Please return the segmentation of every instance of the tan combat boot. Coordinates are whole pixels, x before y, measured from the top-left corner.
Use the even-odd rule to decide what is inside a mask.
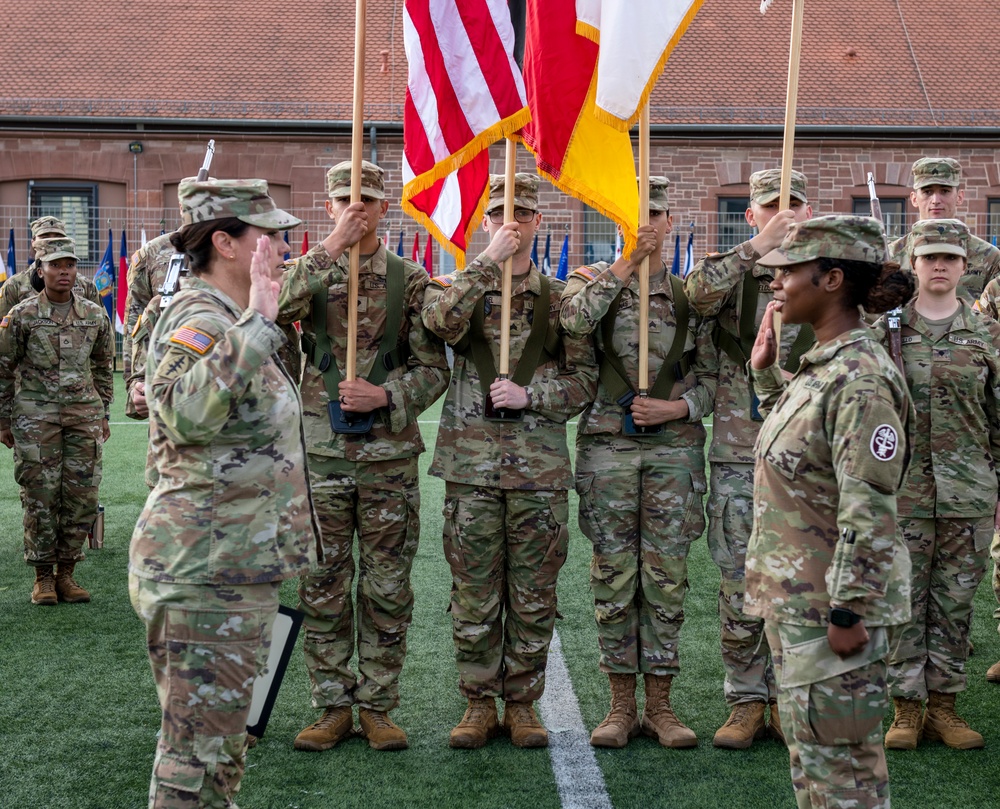
[[[922,735],[923,701],[901,698],[893,698],[894,710],[894,719],[884,738],[885,749],[906,750],[912,750],[916,748]]]
[[[660,746],[672,748],[689,748],[697,746],[698,741],[695,733],[678,719],[671,706],[670,699],[670,692],[673,676],[669,675],[644,674],[645,694],[645,705],[640,724],[641,730],[648,736],[658,739]]]
[[[1000,683],[1000,662],[995,663],[987,670],[986,677],[987,682],[992,683]]]
[[[66,603],[87,603],[91,601],[91,594],[72,579],[76,563],[62,563],[58,563],[55,581],[55,587],[59,600]]]
[[[926,712],[924,716],[923,727],[924,736],[930,740],[938,740],[955,749],[976,749],[984,747],[984,740],[982,735],[970,728],[967,722],[957,715],[955,708],[956,695],[931,691],[929,697]]]
[[[349,736],[353,730],[352,710],[349,705],[339,707],[326,707],[323,715],[318,721],[302,730],[296,737],[294,741],[294,749],[304,751],[318,752],[332,748],[340,741]]]
[[[713,745],[720,748],[735,749],[745,749],[750,747],[754,741],[763,737],[766,728],[764,716],[766,704],[761,701],[737,703],[733,708],[729,718],[716,732],[713,739]]]
[[[776,702],[772,701],[769,704],[769,721],[768,728],[771,736],[777,741],[783,745],[787,746],[786,740],[780,720],[779,710]]]
[[[359,723],[362,736],[368,739],[369,746],[373,749],[381,751],[408,749],[408,742],[406,733],[388,717],[386,712],[372,709],[362,708],[359,711]]]
[[[53,566],[49,565],[35,566],[36,577],[31,595],[32,604],[48,606],[56,605],[58,601],[55,585]]]
[[[535,713],[532,703],[521,703],[506,701],[502,726],[510,736],[513,745],[523,748],[539,748],[548,746],[548,737],[546,729],[540,723]]]
[[[640,730],[635,696],[636,682],[636,674],[609,674],[611,697],[610,711],[605,718],[594,730],[590,738],[590,744],[595,747],[624,748],[630,740],[636,737]]]
[[[495,700],[492,696],[483,698],[469,698],[467,709],[460,723],[451,731],[449,739],[449,746],[458,749],[477,749],[483,747],[489,739],[497,735],[499,724]]]

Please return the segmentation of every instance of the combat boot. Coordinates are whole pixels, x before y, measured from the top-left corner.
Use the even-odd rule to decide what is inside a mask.
[[[635,696],[636,674],[609,674],[611,697],[610,711],[605,718],[594,730],[590,738],[590,744],[595,747],[624,748],[630,740],[636,737],[640,730]]]
[[[477,749],[483,747],[489,739],[497,735],[499,727],[499,723],[495,699],[491,697],[483,698],[469,698],[467,709],[460,723],[451,731],[449,739],[449,746],[458,749]]]
[[[386,712],[372,709],[362,708],[359,711],[359,723],[362,736],[368,739],[369,746],[373,749],[381,751],[408,749],[408,742],[406,733],[388,717]]]
[[[503,728],[510,736],[513,745],[523,748],[539,748],[548,746],[548,737],[546,729],[540,723],[535,713],[532,703],[521,703],[506,701],[503,719]]]
[[[994,664],[987,670],[986,677],[987,682],[992,683],[1000,683],[1000,661]]]
[[[58,604],[58,598],[55,586],[55,582],[53,566],[49,565],[35,566],[36,577],[31,595],[31,603],[38,605],[51,606]]]
[[[67,603],[87,603],[91,601],[91,594],[78,584],[73,577],[75,563],[62,563],[58,563],[55,581],[55,587],[59,601]]]
[[[644,674],[645,694],[645,705],[640,724],[641,730],[648,736],[658,739],[660,746],[672,748],[689,748],[697,746],[698,741],[695,733],[678,719],[671,706],[670,693],[673,676]]]
[[[885,749],[912,750],[916,748],[923,733],[922,725],[923,719],[923,701],[901,698],[893,698],[894,712],[894,719],[884,738]]]
[[[763,737],[766,729],[764,716],[766,704],[761,701],[740,702],[734,706],[728,719],[717,731],[713,738],[713,745],[720,748],[735,749],[745,749],[750,747],[754,741]]]
[[[781,744],[787,746],[786,740],[780,720],[779,710],[776,702],[772,701],[769,704],[769,723],[768,728],[772,737]]]
[[[350,706],[326,707],[323,715],[318,721],[302,730],[296,737],[293,745],[296,750],[316,752],[330,749],[353,732],[353,723],[352,710]]]
[[[967,722],[957,715],[955,708],[956,695],[931,691],[929,695],[927,707],[923,723],[923,734],[929,740],[939,740],[953,749],[976,749],[984,747],[984,740],[982,735],[970,728]]]

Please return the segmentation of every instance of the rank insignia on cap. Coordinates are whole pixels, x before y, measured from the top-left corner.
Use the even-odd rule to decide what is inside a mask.
[[[188,326],[184,326],[177,330],[170,338],[170,342],[184,346],[193,350],[199,354],[204,355],[212,346],[215,342],[213,338],[203,332]]]
[[[870,446],[873,456],[880,461],[887,461],[891,460],[895,457],[898,447],[898,436],[894,427],[887,424],[882,424],[875,429],[872,435]]]
[[[9,316],[4,316],[0,322],[0,328],[8,328],[10,320]]]

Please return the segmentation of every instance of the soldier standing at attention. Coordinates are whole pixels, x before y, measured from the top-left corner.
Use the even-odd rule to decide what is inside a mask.
[[[274,205],[264,180],[186,180],[179,184],[182,226],[174,236],[174,246],[186,254],[192,275],[160,318],[150,344],[146,376],[153,450],[159,475],[133,532],[129,558],[129,589],[132,606],[144,622],[150,663],[163,713],[149,794],[152,809],[204,806],[233,807],[244,769],[244,752],[253,685],[267,661],[281,580],[301,575],[316,565],[320,538],[306,471],[306,449],[296,384],[275,357],[285,338],[275,323],[284,243],[280,232],[300,222]]]
[[[707,509],[709,517],[708,542],[711,554],[721,573],[719,606],[725,699],[732,713],[712,739],[717,748],[746,749],[767,729],[765,710],[769,703],[771,734],[782,740],[771,661],[762,621],[743,612],[746,547],[753,525],[754,445],[762,420],[756,395],[745,368],[766,304],[771,300],[772,269],[758,265],[757,258],[779,246],[791,226],[813,216],[806,195],[806,178],[799,172],[792,171],[790,210],[778,211],[781,170],[769,169],[750,175],[750,203],[745,220],[759,232],[727,253],[708,255],[694,266],[684,284],[693,310],[701,316],[717,318],[715,335],[720,367],[714,408],[713,437],[709,453],[711,480]],[[790,372],[797,369],[799,357],[814,341],[810,328],[791,325],[782,334],[781,365]]]
[[[569,278],[562,298],[561,323],[565,332],[576,339],[592,335],[601,364],[597,398],[582,414],[577,433],[576,485],[580,500],[580,528],[594,546],[590,575],[601,654],[600,669],[610,677],[611,711],[590,736],[593,746],[622,748],[641,730],[669,748],[696,747],[697,735],[677,718],[670,704],[671,683],[679,671],[678,648],[687,578],[687,555],[691,544],[705,530],[703,499],[706,490],[703,417],[712,411],[718,365],[709,322],[703,322],[689,309],[681,280],[669,273],[661,258],[664,241],[671,228],[667,178],[649,177],[649,224],[639,229],[637,245],[629,258],[579,268]],[[649,345],[651,389],[648,398],[637,397],[639,344],[639,267],[644,257],[650,256]],[[642,719],[637,716],[636,674],[643,674],[646,698]]]
[[[515,178],[513,223],[503,224],[504,176],[492,176],[484,223],[492,241],[464,271],[433,279],[427,288],[423,313],[425,325],[455,348],[455,364],[442,414],[431,474],[445,479],[444,548],[452,573],[451,612],[461,695],[468,699],[468,709],[450,736],[450,747],[479,748],[500,731],[495,698],[506,701],[502,727],[517,747],[545,747],[549,739],[532,706],[543,693],[545,668],[556,615],[556,581],[567,552],[568,488],[573,482],[564,423],[594,399],[597,373],[589,340],[562,335],[559,325],[560,299],[565,283],[542,275],[529,259],[533,237],[539,224],[537,176],[520,172]],[[500,380],[497,374],[500,341],[502,262],[511,255],[513,276],[510,321],[511,378]]]
[[[961,165],[954,159],[942,157],[927,157],[916,160],[912,166],[913,188],[910,194],[911,205],[919,211],[919,221],[942,219],[956,219],[958,207],[964,200],[964,190],[962,186]],[[987,284],[1000,273],[1000,249],[966,231],[962,244],[967,256],[967,268],[960,284],[960,292],[971,304],[977,300]],[[913,253],[910,234],[894,241],[890,246],[890,257],[906,269],[912,269],[910,258]]]
[[[952,218],[917,221],[909,235],[910,263],[917,277],[919,296],[901,311],[901,339],[906,378],[917,416],[910,435],[912,460],[897,499],[900,528],[912,561],[911,621],[891,635],[889,683],[896,715],[884,741],[888,749],[914,749],[922,735],[957,749],[983,748],[985,740],[955,712],[956,695],[967,688],[965,671],[973,598],[986,569],[990,545],[1000,513],[997,476],[1000,472],[1000,323],[977,314],[956,291],[965,271],[969,233],[965,224]]]
[[[796,224],[778,249],[759,258],[762,265],[776,268],[773,295],[752,352],[753,381],[767,415],[755,446],[754,528],[747,554],[745,612],[763,618],[779,684],[778,703],[789,751],[791,773],[798,809],[889,809],[889,781],[882,741],[882,718],[887,706],[886,685],[887,627],[902,625],[910,618],[910,558],[896,525],[896,493],[907,465],[906,426],[913,411],[902,375],[860,316],[859,305],[874,314],[899,306],[913,294],[912,278],[886,263],[883,229],[876,219],[853,216],[827,216]],[[785,323],[810,323],[818,342],[805,354],[795,375],[786,383],[778,365],[772,312],[780,311]]]
[[[18,304],[0,320],[0,442],[14,449],[15,480],[20,486],[24,517],[24,559],[35,568],[36,578],[30,600],[35,604],[90,602],[90,594],[73,579],[75,565],[84,558],[82,547],[97,515],[103,442],[110,436],[109,409],[113,396],[113,334],[103,306],[78,296],[75,289],[77,259],[73,241],[62,237],[35,241],[37,271],[45,286],[41,292]]]
[[[8,278],[0,288],[0,318],[6,315],[17,303],[35,296],[45,287],[39,273],[39,262],[37,256],[38,240],[56,238],[68,238],[64,223],[53,216],[43,216],[31,222],[32,241],[31,247],[35,254],[35,258],[29,266],[26,272],[16,273]],[[103,306],[99,293],[92,280],[78,272],[73,290],[74,294]],[[8,268],[12,273],[14,268]]]
[[[353,730],[352,706],[357,704],[360,729],[374,750],[399,750],[408,747],[407,733],[387,716],[399,703],[399,684],[414,600],[410,574],[420,535],[418,458],[424,449],[417,417],[444,392],[449,369],[443,343],[423,326],[421,311],[428,275],[421,266],[388,253],[379,236],[379,225],[388,210],[382,168],[362,162],[361,203],[350,205],[351,163],[346,160],[327,171],[327,212],[337,225],[328,238],[290,265],[282,288],[280,324],[301,319],[306,360],[301,389],[312,486],[323,535],[323,566],[300,579],[300,608],[305,614],[305,659],[312,686],[312,705],[324,712],[318,721],[302,730],[293,742],[297,750],[320,751],[333,747]],[[349,257],[346,251],[356,241],[360,248],[357,354],[358,378],[346,382],[341,375],[346,365]],[[358,548],[357,597],[353,597],[355,534]],[[344,415],[335,423],[328,408],[332,401]],[[358,675],[350,669],[357,639]]]

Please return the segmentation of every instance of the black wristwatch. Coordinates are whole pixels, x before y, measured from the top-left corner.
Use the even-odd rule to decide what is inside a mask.
[[[861,617],[847,608],[830,608],[828,616],[831,625],[844,628],[849,628],[861,621]]]

